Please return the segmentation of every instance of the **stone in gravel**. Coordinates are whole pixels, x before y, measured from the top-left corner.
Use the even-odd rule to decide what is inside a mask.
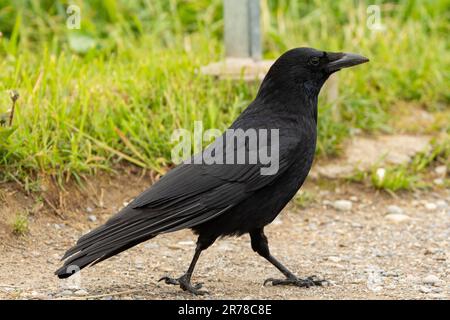
[[[327,258],[328,260],[336,263],[341,261],[341,258],[335,256],[331,256]]]
[[[387,208],[387,213],[390,214],[403,214],[403,209],[395,205],[389,205]]]
[[[59,294],[62,296],[69,296],[73,295],[73,292],[70,290],[64,290]]]
[[[194,241],[189,240],[187,241],[180,241],[177,243],[178,245],[187,246],[191,246],[195,245]]]
[[[399,273],[395,271],[388,271],[383,275],[386,277],[399,277]]]
[[[385,168],[378,168],[376,171],[376,175],[379,181],[383,181],[385,176],[386,170]]]
[[[336,200],[338,201],[334,201],[332,205],[334,209],[335,209],[339,211],[350,211],[352,208],[352,202],[347,200]]]
[[[435,168],[436,175],[437,174],[441,176],[445,176],[447,171],[447,169],[445,165],[442,165]]]
[[[447,202],[444,200],[438,200],[436,203],[438,209],[446,209],[448,206]]]
[[[444,180],[441,178],[437,178],[433,180],[433,183],[436,185],[440,186],[444,185]]]
[[[437,209],[437,205],[434,203],[429,202],[425,203],[425,208],[430,211],[433,211]]]
[[[93,211],[94,210],[90,207],[87,207],[86,210],[88,213],[92,213]]]
[[[392,213],[394,214],[388,214],[384,217],[387,219],[393,222],[402,222],[406,221],[410,219],[410,217],[404,214],[398,214]]]
[[[354,196],[351,196],[350,199],[351,201],[356,202],[359,200],[358,197]]]
[[[137,263],[136,265],[135,263],[135,268],[138,270],[143,270],[144,269],[144,265],[139,263]]]
[[[281,225],[282,223],[281,217],[280,219],[279,216],[273,221],[272,220],[272,224],[275,225]]]
[[[429,288],[424,286],[421,286],[419,290],[420,292],[425,293],[430,293],[433,291]]]
[[[424,278],[423,278],[422,282],[425,284],[436,286],[437,285],[440,283],[440,279],[437,276],[433,275],[429,275]]]
[[[76,291],[75,290],[74,295],[79,296],[84,296],[88,295],[88,292],[86,290],[82,289]]]
[[[218,247],[219,250],[226,251],[232,251],[233,249],[233,247],[231,245],[224,242],[225,243],[221,243]]]
[[[159,245],[155,243],[151,242],[147,243],[144,246],[144,248],[149,249],[155,249],[159,248]]]
[[[89,215],[88,218],[89,221],[92,222],[96,222],[97,221],[97,217],[94,215]]]
[[[364,283],[367,281],[364,279],[354,279],[353,281],[352,279],[350,283],[353,284],[359,284]]]

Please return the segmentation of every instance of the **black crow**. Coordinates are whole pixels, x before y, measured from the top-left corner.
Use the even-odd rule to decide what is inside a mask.
[[[278,132],[278,137],[264,139],[260,136],[257,144],[250,145],[248,137],[235,143],[235,136],[227,140],[225,133],[202,152],[192,157],[197,160],[203,156],[226,158],[230,153],[243,151],[246,157],[244,162],[226,162],[186,161],[169,172],[103,225],[81,237],[75,246],[68,250],[63,257],[66,264],[55,272],[61,278],[65,278],[88,265],[93,265],[160,234],[190,228],[198,237],[195,253],[187,272],[179,278],[162,277],[166,283],[179,285],[183,289],[198,295],[206,292],[200,290],[201,284],[191,285],[191,277],[201,252],[214,243],[217,238],[225,236],[239,236],[249,232],[253,250],[270,262],[284,274],[285,279],[266,279],[274,285],[293,285],[304,287],[322,284],[323,280],[314,277],[298,278],[269,253],[268,241],[264,233],[264,227],[273,221],[302,185],[310,170],[315,152],[317,132],[317,102],[320,89],[329,76],[340,69],[368,62],[367,58],[356,54],[319,51],[311,48],[297,48],[288,51],[276,60],[265,77],[254,101],[242,112],[229,129],[246,131],[250,130]],[[268,164],[261,161],[250,163],[249,156],[262,149],[270,153],[277,165],[273,172],[263,173]]]

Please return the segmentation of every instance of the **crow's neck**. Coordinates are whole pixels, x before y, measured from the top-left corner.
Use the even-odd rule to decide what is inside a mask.
[[[261,108],[270,109],[270,112],[275,115],[280,114],[287,114],[313,120],[317,123],[317,112],[318,96],[321,86],[312,81],[308,81],[298,84],[290,82],[289,83],[281,84],[277,80],[276,82],[269,78],[264,80],[262,84],[255,100],[257,108]]]

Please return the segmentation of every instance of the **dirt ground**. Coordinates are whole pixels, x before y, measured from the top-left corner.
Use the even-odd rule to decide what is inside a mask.
[[[32,207],[34,202],[12,185],[2,186],[3,200],[0,213],[3,222],[0,226],[0,299],[259,299],[448,299],[450,292],[449,246],[450,230],[450,191],[443,189],[432,191],[400,194],[396,197],[354,184],[328,183],[325,190],[320,183],[309,182],[304,188],[315,197],[303,208],[290,204],[266,231],[272,253],[289,268],[300,277],[316,275],[329,281],[328,286],[307,288],[262,285],[267,277],[281,278],[281,273],[251,250],[248,236],[220,239],[201,256],[193,277],[193,283],[202,282],[209,295],[197,297],[157,280],[163,276],[180,276],[187,268],[195,247],[195,236],[187,230],[158,237],[84,271],[74,280],[60,280],[52,274],[60,265],[59,258],[81,235],[104,221],[121,206],[149,184],[151,179],[133,175],[126,182],[110,178],[102,178],[89,188],[89,196],[81,197],[82,193],[68,198],[69,190],[62,199],[48,191],[43,205],[33,209],[28,234],[15,237],[6,223],[8,212],[12,212],[25,203]],[[351,210],[338,210],[333,207],[333,202],[340,199],[352,202]],[[402,211],[387,216],[389,205],[397,205]],[[85,208],[71,209],[71,203],[85,203]],[[64,204],[66,208],[62,210],[55,203]]]

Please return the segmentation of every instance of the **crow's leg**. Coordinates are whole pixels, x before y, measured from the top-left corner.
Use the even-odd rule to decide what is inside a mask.
[[[260,255],[266,259],[285,275],[287,279],[277,279],[269,278],[264,281],[264,285],[270,282],[274,285],[293,285],[301,287],[320,286],[327,280],[322,280],[318,279],[314,276],[308,277],[304,279],[298,278],[270,254],[267,237],[265,235],[262,228],[261,229],[257,229],[250,232],[251,241],[252,249]]]
[[[214,243],[215,239],[204,239],[199,237],[197,242],[197,246],[192,260],[186,273],[178,278],[171,278],[167,276],[164,277],[159,280],[160,281],[164,280],[166,284],[178,285],[185,291],[187,291],[196,295],[201,295],[209,293],[206,291],[199,290],[202,286],[202,282],[194,285],[191,284],[191,277],[198,259],[202,251],[206,249],[213,243]]]

